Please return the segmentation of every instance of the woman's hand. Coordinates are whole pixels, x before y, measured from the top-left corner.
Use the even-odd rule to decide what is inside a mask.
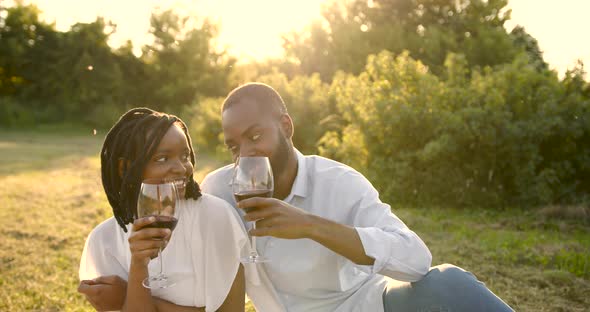
[[[156,257],[160,248],[164,248],[169,240],[172,232],[166,228],[151,228],[148,226],[155,221],[155,217],[143,217],[135,220],[132,227],[132,232],[128,240],[131,252],[131,262],[135,264],[147,265],[151,259]]]

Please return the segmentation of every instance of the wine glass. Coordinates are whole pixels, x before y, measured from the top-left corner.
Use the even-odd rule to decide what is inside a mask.
[[[145,227],[154,228],[167,228],[173,231],[178,221],[178,216],[176,213],[176,201],[178,197],[177,188],[173,182],[160,179],[147,179],[142,182],[137,203],[137,218],[150,217],[154,217],[155,221]],[[163,262],[161,254],[162,248],[158,251],[159,265],[159,273],[155,276],[151,276],[144,279],[142,283],[144,287],[151,289],[158,289],[167,288],[173,286],[177,283],[176,279],[163,273]]]
[[[272,197],[274,187],[272,170],[268,157],[238,157],[234,166],[234,171],[232,181],[232,189],[236,202],[253,197]],[[258,263],[267,262],[268,259],[258,254],[256,246],[256,238],[250,235],[250,246],[251,244],[250,254],[245,257],[241,258],[242,263]],[[256,229],[256,221],[250,223],[252,229]]]

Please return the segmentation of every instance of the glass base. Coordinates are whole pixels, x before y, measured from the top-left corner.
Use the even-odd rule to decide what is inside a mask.
[[[145,288],[152,289],[162,289],[171,287],[176,285],[178,281],[176,278],[164,275],[156,275],[158,276],[149,277],[143,280],[142,284]]]
[[[250,256],[240,258],[241,263],[247,264],[250,263],[263,263],[271,261],[267,258],[259,255],[248,255]]]

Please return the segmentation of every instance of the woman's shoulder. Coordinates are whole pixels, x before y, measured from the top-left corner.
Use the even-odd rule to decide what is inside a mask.
[[[125,232],[123,230],[119,225],[114,217],[110,217],[99,224],[92,230],[88,236],[88,240],[94,244],[100,244],[111,243],[114,241],[114,237],[119,237],[123,238],[125,236]]]

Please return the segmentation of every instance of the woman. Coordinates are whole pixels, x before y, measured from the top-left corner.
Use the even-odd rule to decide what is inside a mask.
[[[228,203],[210,195],[202,194],[193,177],[195,157],[187,127],[179,118],[145,108],[135,108],[124,114],[106,136],[101,153],[102,184],[115,216],[96,226],[87,238],[80,264],[81,287],[101,283],[93,279],[102,276],[117,276],[128,281],[122,310],[154,311],[165,310],[176,311],[192,307],[199,311],[244,311],[245,282],[244,269],[239,262],[240,254],[247,245],[247,237],[237,214]],[[178,223],[173,233],[166,229],[145,227],[151,223],[153,218],[135,218],[138,193],[143,179],[172,179],[178,187],[181,200],[177,203]],[[150,291],[141,285],[143,279],[158,272],[157,261],[149,261],[158,254],[159,247],[165,247],[162,253],[165,274],[183,276],[178,284],[170,288]]]

